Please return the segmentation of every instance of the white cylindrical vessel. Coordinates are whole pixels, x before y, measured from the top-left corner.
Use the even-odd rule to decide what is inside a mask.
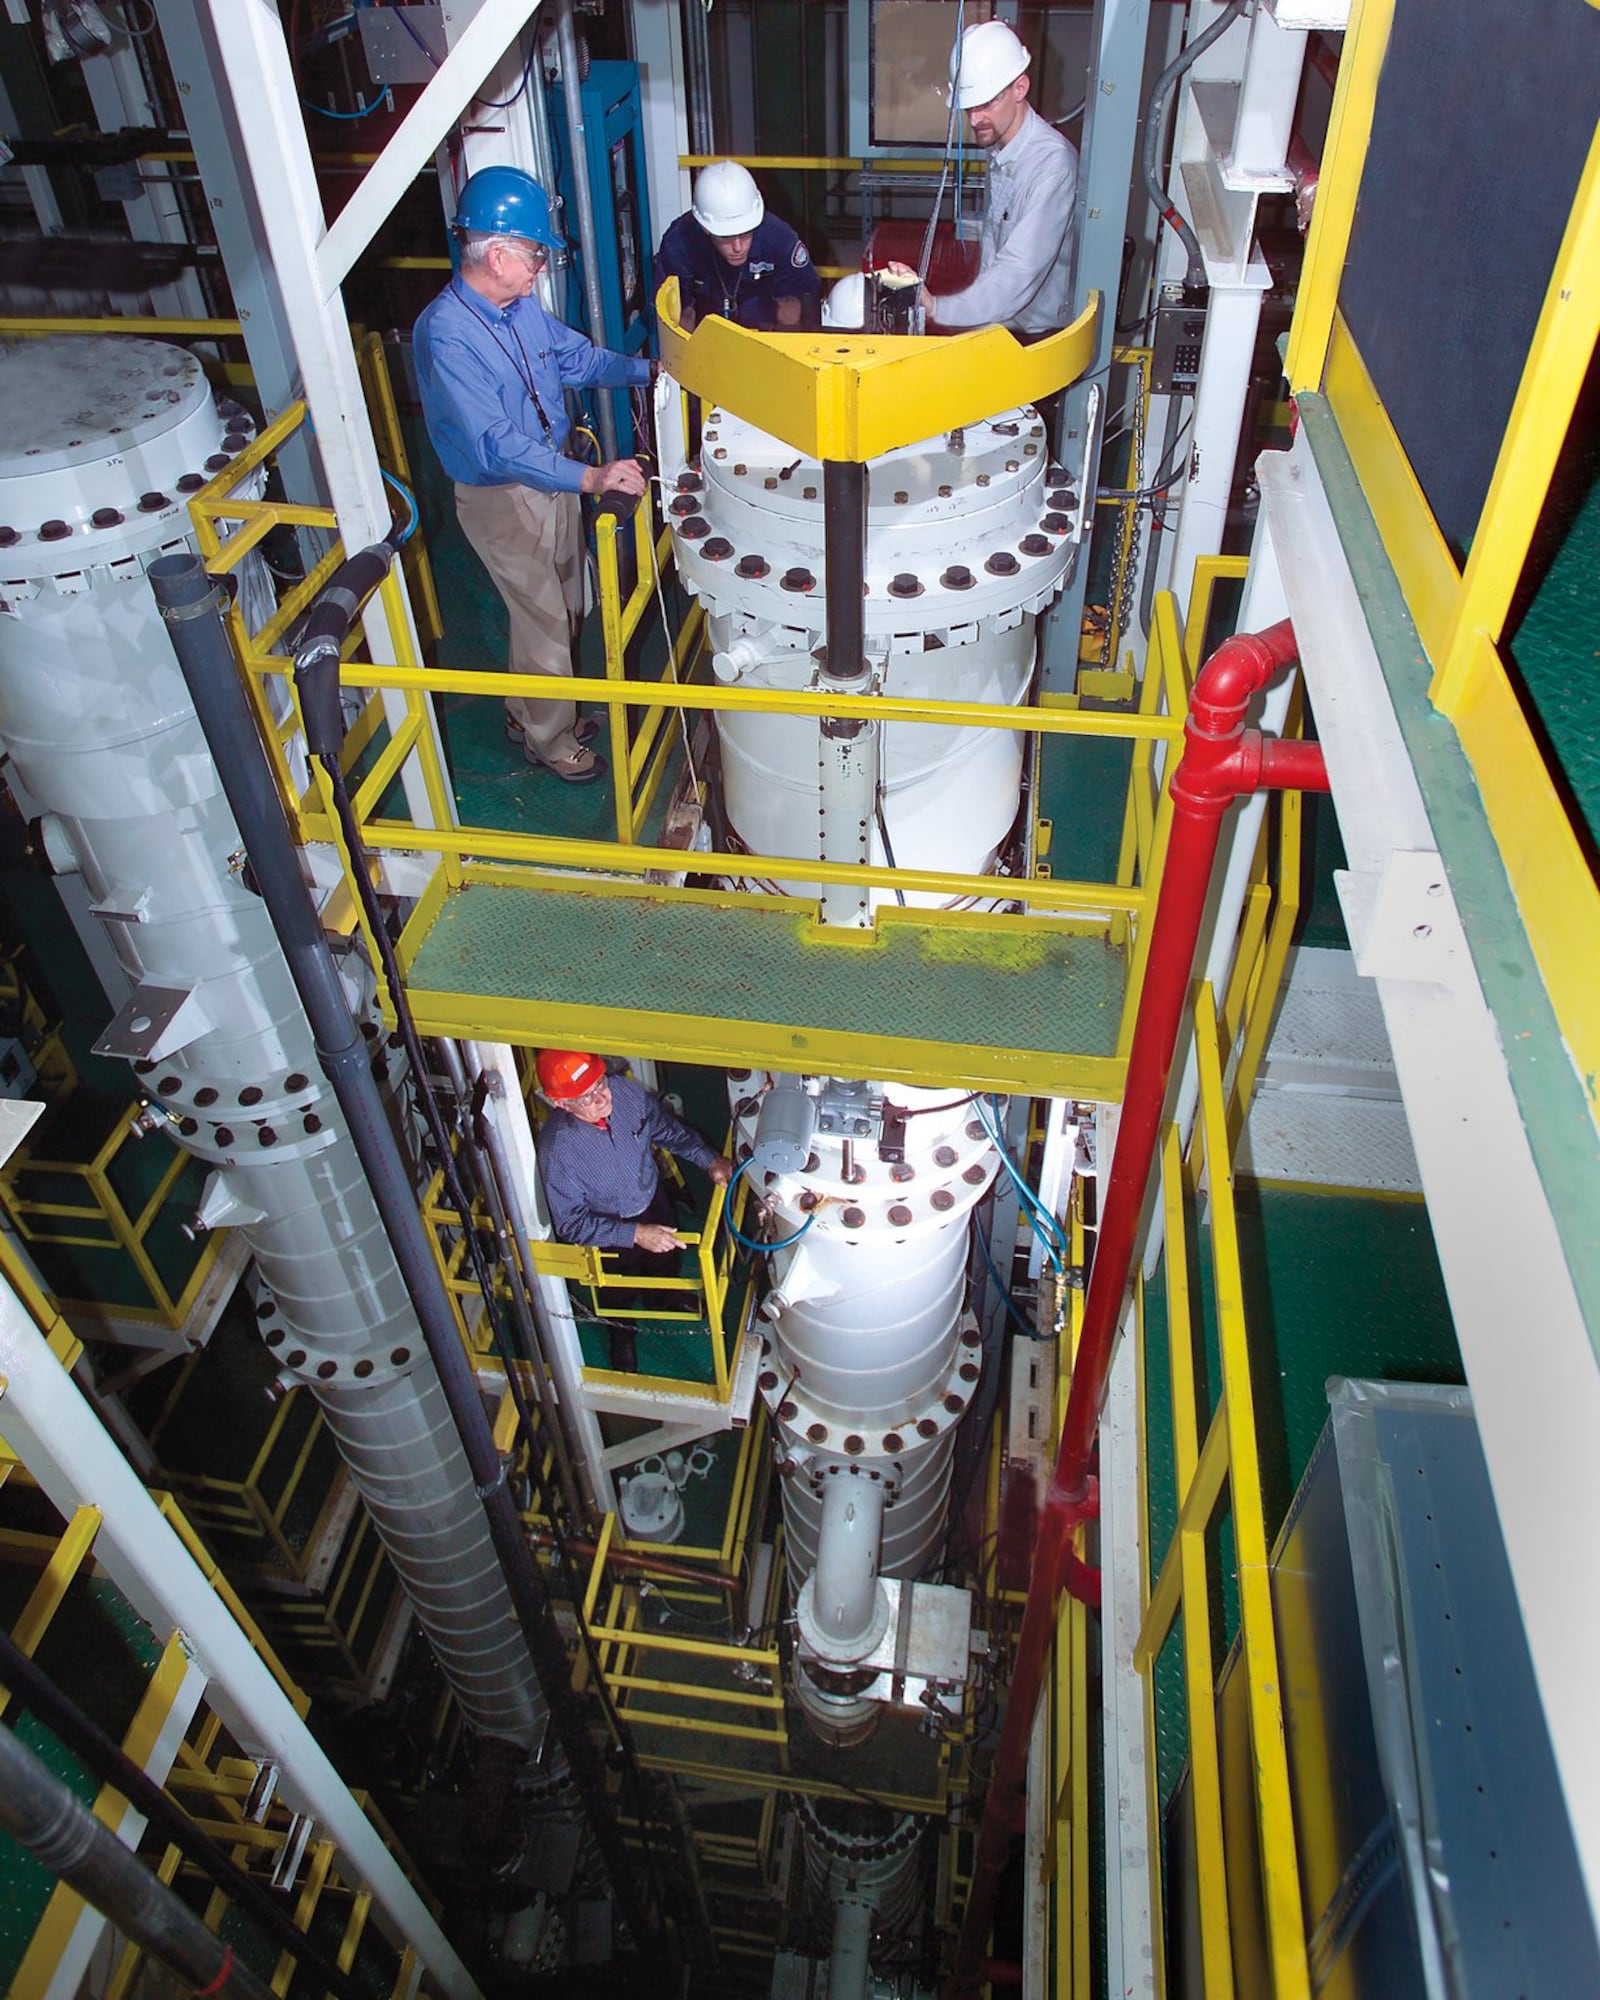
[[[543,1734],[544,1703],[443,1391],[267,914],[241,873],[241,841],[145,574],[151,560],[192,548],[183,498],[228,462],[252,434],[242,411],[215,404],[201,366],[183,350],[139,339],[49,339],[0,349],[8,400],[7,442],[0,449],[0,734],[30,808],[48,816],[48,852],[81,875],[132,996],[113,1028],[174,1143],[212,1165],[198,1219],[240,1227],[258,1265],[262,1333],[283,1371],[310,1386],[466,1717],[476,1729],[531,1748]],[[386,1061],[379,1026],[371,1022],[374,1061]]]
[[[877,692],[906,700],[1018,705],[1026,699],[1034,670],[1034,616],[1058,591],[1072,558],[1073,497],[1047,463],[1044,426],[1027,408],[875,458],[867,467],[866,652]],[[706,607],[716,675],[726,684],[788,690],[811,687],[826,634],[822,467],[737,418],[716,410],[707,418],[700,464],[679,471],[671,511],[679,570]],[[867,832],[872,862],[980,875],[995,870],[1017,817],[1025,737],[1005,729],[897,722],[882,727],[879,800]],[[810,718],[729,711],[718,716],[723,806],[734,838],[750,853],[808,858],[823,852],[818,831],[819,731]],[[804,879],[751,877],[752,885],[817,894]]]
[[[799,1799],[796,1807],[808,1879],[814,1893],[825,1900],[829,1962],[827,2000],[860,2000],[869,1990],[870,1955],[874,1938],[894,1938],[910,1926],[919,1904],[920,1850],[924,1826],[917,1818],[836,1799]]]
[[[833,1481],[882,1483],[879,1574],[912,1580],[934,1560],[944,1540],[954,1435],[981,1378],[981,1341],[976,1325],[963,1311],[971,1213],[995,1179],[999,1158],[966,1093],[808,1077],[802,1083],[816,1110],[806,1156],[793,1171],[765,1172],[753,1159],[746,1171],[774,1215],[774,1240],[797,1239],[772,1254],[773,1286],[763,1306],[767,1327],[759,1385],[777,1431],[791,1590],[800,1595],[816,1563]],[[876,1714],[842,1670],[847,1649],[818,1643],[798,1689],[813,1722],[836,1741],[860,1740]],[[805,1129],[787,1108],[796,1080],[755,1072],[733,1079],[736,1148],[753,1147],[763,1101],[778,1082],[785,1128]],[[869,1629],[854,1657],[870,1652],[879,1635]]]

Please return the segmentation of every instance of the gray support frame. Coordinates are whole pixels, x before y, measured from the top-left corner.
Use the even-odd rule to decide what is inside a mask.
[[[302,393],[300,370],[288,312],[271,263],[262,253],[267,237],[253,188],[247,179],[239,132],[231,121],[227,95],[214,84],[218,60],[206,37],[199,0],[158,0],[158,21],[224,266],[243,328],[245,347],[268,420]],[[278,451],[277,461],[288,499],[301,504],[329,505],[328,491],[303,431]]]
[[[1091,390],[1098,383],[1104,396],[1104,375],[1114,347],[1130,189],[1139,142],[1145,57],[1151,19],[1151,0],[1096,0],[1092,30],[1092,63],[1084,122],[1079,193],[1080,230],[1072,317],[1079,315],[1095,291],[1103,300],[1096,352],[1086,375],[1064,392],[1056,454],[1077,473],[1091,421]],[[1081,560],[1042,625],[1042,679],[1047,692],[1070,693],[1076,686],[1080,629],[1088,580],[1088,561]],[[1091,509],[1098,478],[1099,440],[1090,453],[1082,505]]]

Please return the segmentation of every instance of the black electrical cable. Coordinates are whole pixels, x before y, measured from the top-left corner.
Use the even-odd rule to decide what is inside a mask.
[[[1183,49],[1156,81],[1146,111],[1141,157],[1141,175],[1147,193],[1159,216],[1171,227],[1184,244],[1187,260],[1185,286],[1190,293],[1203,292],[1207,287],[1203,257],[1193,228],[1168,199],[1158,177],[1157,166],[1167,99],[1175,82],[1218,40],[1244,11],[1249,0],[1228,0],[1223,12],[1212,26]]]
[[[436,1096],[428,1085],[425,1056],[371,873],[370,862],[338,755],[344,725],[337,698],[339,645],[331,621],[343,615],[346,631],[360,608],[350,604],[347,571],[379,552],[371,548],[341,567],[309,614],[303,631],[309,636],[296,651],[295,676],[309,743],[327,778],[345,845],[352,879],[377,950],[402,1041],[411,1065],[417,1098],[437,1153],[448,1200],[462,1218],[464,1241],[497,1338],[501,1337],[494,1286],[477,1232],[470,1224],[470,1208]],[[644,1806],[645,1790],[630,1735],[612,1699],[599,1657],[581,1617],[577,1629],[629,1779],[659,1911],[668,1910],[663,1877]],[[507,1380],[531,1446],[536,1434],[516,1367],[507,1365]],[[584,1591],[559,1533],[554,1545],[573,1604],[581,1604]],[[548,1495],[537,1449],[531,1449],[530,1465],[543,1497]],[[338,595],[325,617],[318,619],[318,608],[338,589]],[[554,1523],[553,1504],[545,1498]]]
[[[891,870],[898,867],[891,842],[884,810],[882,781],[875,787],[874,806],[876,821],[883,845],[886,860]],[[907,902],[904,892],[896,885],[894,891],[898,904],[903,908]]]
[[[591,1822],[630,1931],[643,1949],[652,1935],[610,1797],[604,1768],[574,1687],[564,1639],[515,1506],[411,1184],[314,906],[221,624],[218,592],[195,555],[163,556],[149,568],[150,582],[231,808],[245,840],[252,868],[313,1032],[318,1058],[338,1097],[453,1420],[516,1618],[575,1779],[590,1800]],[[319,616],[313,652],[328,686],[306,712],[339,725],[337,629]]]
[[[1183,464],[1174,463],[1174,454],[1185,441],[1193,425],[1192,410],[1167,453],[1167,465],[1159,471],[1156,480],[1147,486],[1128,490],[1101,490],[1097,499],[1112,501],[1140,501],[1152,498],[1164,493],[1182,477],[1187,463],[1187,452]]]
[[[10,1728],[0,1727],[0,1828],[182,1981],[182,1990],[226,2000],[274,2000],[270,1989],[181,1899],[76,1798],[63,1781]]]
[[[364,2000],[364,1990],[292,1922],[287,1905],[277,1900],[240,1867],[94,1722],[0,1626],[0,1682],[104,1783],[110,1784],[279,1946],[296,1957],[324,1988],[345,2000]]]

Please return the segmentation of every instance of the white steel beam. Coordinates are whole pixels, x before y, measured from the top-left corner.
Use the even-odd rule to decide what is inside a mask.
[[[453,39],[449,52],[316,248],[316,266],[325,297],[334,294],[401,196],[432,161],[435,151],[538,6],[540,0],[482,0],[475,16]]]
[[[1151,1846],[1144,1684],[1132,1661],[1142,1618],[1146,1555],[1141,1536],[1140,1483],[1147,1475],[1140,1458],[1135,1343],[1125,1326],[1111,1368],[1100,1433],[1100,1534],[1104,1849],[1106,1857],[1106,1991],[1122,2000],[1152,2000],[1156,1990],[1156,1958],[1162,1943],[1152,1935]]]
[[[209,1682],[207,1699],[249,1755],[276,1764],[285,1796],[310,1815],[341,1850],[340,1872],[370,1892],[384,1932],[396,1945],[412,1944],[438,1991],[452,2000],[483,2000],[480,1991],[395,1859],[235,1619],[92,1411],[11,1288],[0,1282],[0,1434],[55,1506],[68,1518],[85,1503],[103,1515],[94,1553],[123,1594],[157,1632],[178,1631]]]
[[[1338,883],[1359,970],[1376,979],[1529,1649],[1592,1907],[1600,1908],[1600,1710],[1593,1698],[1593,1661],[1600,1653],[1600,1596],[1583,1583],[1593,1569],[1593,1524],[1600,1516],[1600,1369],[1513,1089],[1498,1025],[1484,997],[1401,727],[1309,442],[1303,430],[1290,453],[1266,454],[1260,462],[1264,512],[1296,635],[1349,866]]]
[[[679,166],[679,157],[689,151],[687,113],[688,81],[684,57],[681,16],[676,0],[631,0],[632,49],[639,66],[643,125],[653,225],[658,239],[670,221],[690,204],[691,180],[688,171]]]
[[[330,499],[346,549],[355,551],[388,535],[391,513],[369,421],[346,310],[336,287],[323,286],[316,249],[325,232],[325,217],[283,28],[271,0],[196,0],[215,81],[238,135],[244,178],[253,193],[263,239],[256,249],[272,266]],[[364,612],[363,628],[375,661],[392,664],[398,651],[381,599],[374,595]],[[433,812],[414,757],[407,760],[402,776],[408,808],[418,824],[432,824]],[[392,728],[400,728],[406,712],[403,696],[387,694],[383,702]],[[407,608],[409,651],[418,658],[421,649]]]

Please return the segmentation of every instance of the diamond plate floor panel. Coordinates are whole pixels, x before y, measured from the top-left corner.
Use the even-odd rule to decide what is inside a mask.
[[[1358,976],[1349,952],[1301,949],[1291,956],[1289,975],[1237,1162],[1240,1171],[1261,1179],[1314,1186],[1419,1193],[1420,1180],[1376,987]]]

